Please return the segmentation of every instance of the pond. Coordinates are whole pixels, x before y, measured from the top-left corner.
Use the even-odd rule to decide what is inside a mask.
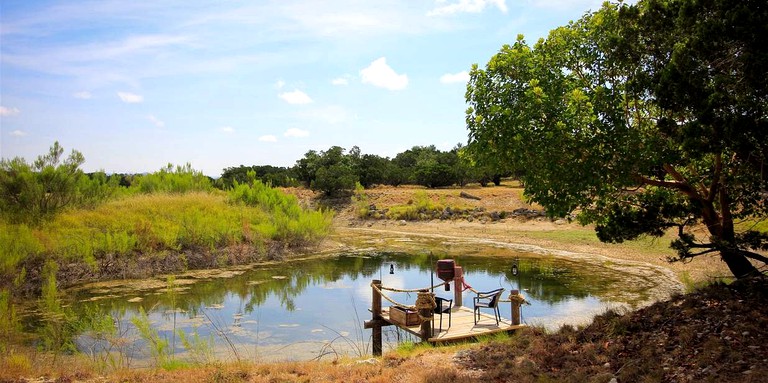
[[[326,257],[252,266],[245,268],[191,272],[168,278],[90,284],[68,291],[67,296],[73,310],[79,313],[104,312],[113,318],[119,330],[110,337],[86,333],[78,339],[79,349],[91,352],[108,351],[120,353],[122,365],[141,366],[153,363],[152,345],[159,340],[167,342],[167,354],[190,360],[209,359],[229,360],[242,359],[259,361],[304,360],[345,355],[362,356],[370,353],[370,330],[363,329],[362,322],[370,318],[371,281],[379,278],[386,287],[410,289],[430,286],[436,261],[446,254],[359,251]],[[638,277],[619,271],[609,262],[595,262],[531,253],[516,252],[503,256],[449,256],[464,268],[466,282],[481,291],[500,288],[520,290],[531,304],[523,307],[523,322],[555,328],[564,323],[579,324],[608,308],[636,306],[646,295],[648,286],[636,282]],[[385,330],[385,349],[396,347],[398,342],[410,339],[408,335],[388,326]],[[389,297],[404,304],[413,304],[417,294],[393,293]],[[453,298],[454,291],[445,292],[442,287],[434,291],[439,296]],[[463,300],[471,305],[473,293],[465,290]],[[510,317],[508,309],[502,309],[502,317]],[[517,266],[517,273],[513,273],[512,264]],[[440,283],[435,274],[434,284]]]

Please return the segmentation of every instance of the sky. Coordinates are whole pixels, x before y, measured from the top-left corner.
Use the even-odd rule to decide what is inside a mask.
[[[362,152],[390,157],[417,145],[435,145],[443,151],[467,142],[465,93],[469,70],[474,63],[483,67],[504,44],[512,44],[520,33],[531,44],[555,28],[599,8],[600,0],[286,0],[282,1],[108,0],[89,1],[3,0],[0,4],[0,157],[33,160],[58,140],[68,154],[73,148],[85,155],[83,170],[113,173],[138,173],[156,171],[168,164],[187,164],[209,176],[218,177],[225,167],[259,165],[291,166],[309,150],[323,151],[335,145],[348,149],[357,145]]]

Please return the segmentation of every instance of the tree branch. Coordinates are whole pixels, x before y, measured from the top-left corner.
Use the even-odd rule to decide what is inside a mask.
[[[757,261],[763,262],[764,264],[768,264],[768,257],[763,256],[757,253],[752,252],[745,250],[739,250],[740,253],[746,257]]]
[[[691,253],[685,258],[691,258],[702,255],[720,251],[717,249],[712,248],[707,250],[706,250],[696,253]]]
[[[722,172],[722,153],[717,153],[715,160],[715,170],[711,185],[710,186],[707,198],[707,202],[713,202],[717,193],[718,189],[720,186],[720,176]]]
[[[644,176],[638,176],[639,181],[644,184],[653,186],[669,188],[677,190],[687,195],[692,198],[699,200],[701,199],[700,194],[685,181],[668,181],[652,179]],[[666,171],[666,164],[665,169]]]
[[[701,196],[696,190],[695,188],[691,186],[687,179],[676,170],[672,165],[665,163],[663,166],[664,170],[677,181],[677,183],[681,184],[682,186],[678,188],[680,190],[691,197],[700,201],[704,199]]]

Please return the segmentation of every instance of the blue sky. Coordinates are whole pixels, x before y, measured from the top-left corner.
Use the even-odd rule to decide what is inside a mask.
[[[77,149],[85,155],[85,171],[130,172],[156,171],[167,163],[182,164],[190,162],[194,168],[216,178],[228,166],[270,164],[290,167],[309,150],[324,150],[333,145],[391,157],[415,145],[432,145],[445,150],[468,140],[464,121],[467,72],[474,62],[483,66],[503,44],[512,44],[519,33],[532,43],[550,30],[599,7],[600,0],[566,0],[216,1],[55,1],[3,0],[0,4],[0,155],[4,158],[22,157],[32,160],[58,140],[66,150]]]

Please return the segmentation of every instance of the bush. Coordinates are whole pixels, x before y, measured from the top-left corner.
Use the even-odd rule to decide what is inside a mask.
[[[193,170],[190,163],[183,166],[174,166],[170,164],[154,173],[143,175],[136,175],[131,184],[131,189],[146,194],[159,192],[174,193],[184,193],[196,191],[210,191],[214,188],[210,179],[199,171]]]
[[[78,201],[78,186],[83,174],[79,167],[85,161],[81,153],[74,151],[64,160],[60,161],[64,150],[56,141],[47,154],[39,156],[33,164],[28,164],[23,158],[17,157],[11,160],[4,159],[0,161],[0,214],[10,221],[19,223],[38,224]]]

